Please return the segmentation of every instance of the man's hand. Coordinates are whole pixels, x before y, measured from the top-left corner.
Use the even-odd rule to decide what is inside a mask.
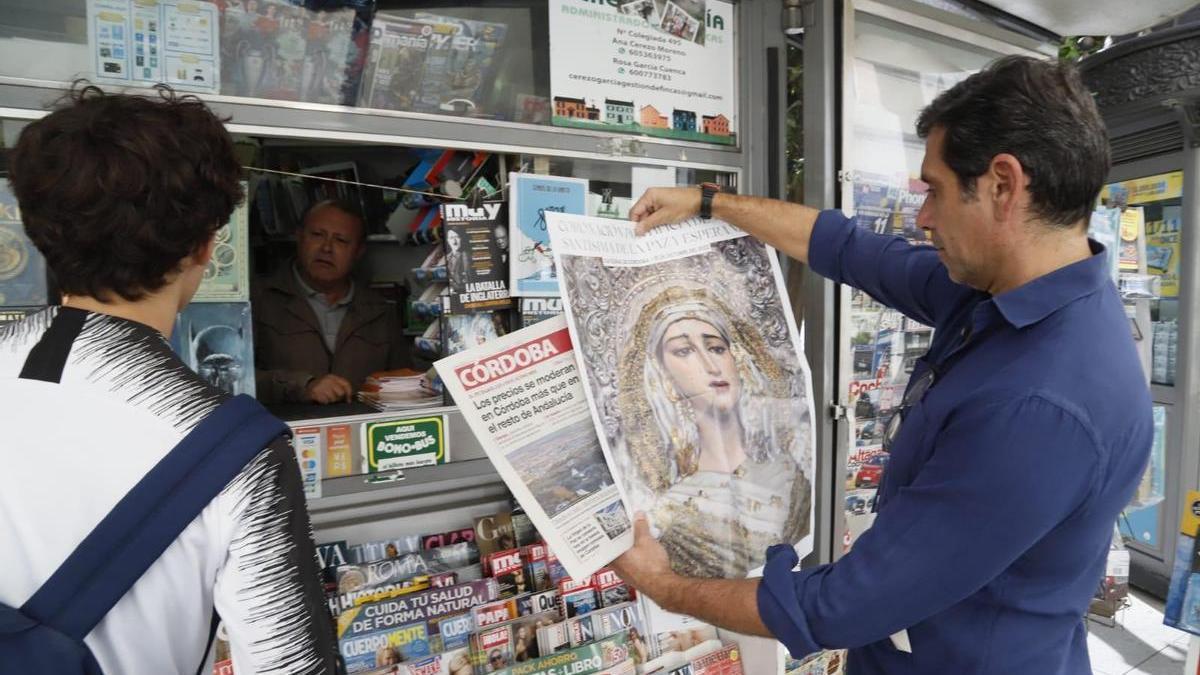
[[[319,377],[311,381],[306,388],[306,395],[311,401],[321,404],[328,404],[340,401],[350,402],[353,392],[353,388],[349,381],[335,374],[330,373]]]
[[[770,199],[721,192],[714,196],[712,208],[714,218],[725,221],[802,262],[807,263],[809,241],[819,212],[806,206]],[[677,187],[673,188],[651,188],[645,192],[630,211],[630,219],[636,222],[636,233],[641,235],[657,227],[689,219],[699,214],[702,191],[697,187]]]
[[[745,634],[773,637],[759,616],[757,604],[758,579],[704,579],[680,576],[671,569],[666,551],[651,534],[646,515],[640,512],[634,516],[634,546],[610,564],[622,580],[649,597],[662,608],[670,612],[692,616],[704,622]]]
[[[638,223],[636,230],[637,234],[641,235],[657,227],[685,220],[698,215],[701,201],[701,189],[693,187],[677,187],[675,188],[652,188],[646,191],[630,211],[630,219]]]
[[[683,579],[671,570],[667,552],[651,534],[645,513],[638,512],[634,520],[634,546],[614,561],[611,566],[622,580],[653,599],[659,605],[666,608],[670,600],[667,596],[673,582]]]

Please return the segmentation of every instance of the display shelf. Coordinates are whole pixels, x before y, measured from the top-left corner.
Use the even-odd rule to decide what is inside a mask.
[[[218,115],[230,118],[229,131],[253,136],[392,145],[458,148],[492,152],[529,152],[564,157],[622,161],[643,164],[738,172],[744,160],[741,148],[602,132],[477,119],[305,103],[251,99],[214,95],[199,95]],[[0,76],[0,117],[35,120],[45,114],[47,106],[62,95],[68,85],[59,82]],[[153,92],[130,88],[131,92]]]
[[[509,492],[489,459],[480,458],[451,462],[444,465],[414,468],[396,472],[402,477],[395,481],[380,483],[367,482],[362,475],[327,479],[322,482],[322,497],[307,502],[313,527],[322,541],[336,540],[365,541],[399,532],[437,531],[439,527],[429,524],[431,519],[446,522],[446,529],[460,526],[464,519],[456,514],[464,510],[497,511],[509,500]],[[381,535],[375,538],[372,531],[378,531]]]

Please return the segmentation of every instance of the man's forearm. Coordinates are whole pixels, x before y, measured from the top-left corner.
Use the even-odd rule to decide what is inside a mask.
[[[757,604],[758,579],[704,579],[671,575],[663,580],[661,589],[655,589],[652,595],[667,611],[692,616],[704,622],[747,635],[774,637],[760,617]]]
[[[715,196],[713,204],[713,217],[730,222],[742,230],[782,251],[791,257],[807,264],[809,243],[819,211],[803,205],[765,198],[721,193]]]

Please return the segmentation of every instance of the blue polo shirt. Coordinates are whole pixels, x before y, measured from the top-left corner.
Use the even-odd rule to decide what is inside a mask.
[[[1130,499],[1146,467],[1153,434],[1150,395],[1118,294],[1107,273],[1103,248],[1092,242],[1092,256],[995,297],[952,282],[932,247],[910,245],[901,238],[874,234],[832,210],[819,216],[810,243],[810,266],[824,277],[862,289],[877,300],[937,329],[930,350],[914,369],[913,380],[932,366],[938,375],[921,401],[907,412],[879,490],[877,519],[846,556],[832,564],[795,572],[796,556],[788,546],[772,547],[759,589],[758,608],[767,627],[796,657],[825,648],[850,648],[850,675],[958,673],[977,675],[1091,675],[1083,616],[1103,574],[1115,520]],[[912,653],[898,651],[888,636],[907,629]]]

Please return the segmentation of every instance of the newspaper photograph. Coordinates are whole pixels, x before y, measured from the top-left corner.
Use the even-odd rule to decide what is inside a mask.
[[[768,547],[777,543],[793,544],[801,558],[812,549],[814,451],[811,380],[775,251],[724,221],[695,219],[636,236],[632,222],[555,213],[546,215],[564,296],[564,306],[596,430],[629,512],[645,511],[676,572],[695,577],[739,578],[760,570]]]
[[[591,416],[564,317],[552,318],[437,362],[435,366],[470,427],[509,488],[572,578],[587,578],[633,545],[632,525],[607,464]]]

